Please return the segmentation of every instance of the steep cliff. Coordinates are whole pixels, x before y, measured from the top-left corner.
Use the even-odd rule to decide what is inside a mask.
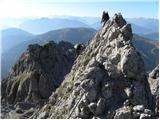
[[[70,73],[66,76],[64,80],[58,89],[54,92],[52,94],[49,99],[49,102],[44,106],[37,112],[35,112],[31,118],[152,118],[152,113],[150,109],[152,103],[151,97],[151,93],[147,79],[145,75],[144,64],[140,54],[136,50],[132,44],[132,32],[131,25],[127,23],[121,14],[115,14],[112,19],[108,20],[105,24],[96,34],[92,40],[86,48],[79,57],[75,61]]]
[[[148,79],[151,91],[153,97],[153,101],[152,108],[156,118],[159,118],[159,64],[149,75]]]
[[[62,42],[57,45],[54,43],[49,43],[43,46],[35,45],[30,45],[26,53],[24,53],[14,66],[9,76],[2,83],[2,97],[11,104],[16,103],[15,107],[24,108],[30,106],[31,109],[26,110],[25,112],[21,109],[16,109],[16,118],[49,118],[53,119],[64,118],[107,118],[125,119],[132,118],[156,118],[158,113],[157,100],[158,102],[157,86],[148,79],[145,72],[144,63],[140,54],[135,48],[132,43],[132,32],[131,25],[127,23],[120,13],[116,14],[104,24],[104,26],[100,29],[74,62],[74,51],[71,44]],[[157,72],[152,72],[148,78],[157,79]],[[21,101],[32,102],[32,105],[28,103],[22,104],[17,104],[17,102],[23,102]],[[34,107],[36,102],[39,107]],[[44,100],[44,104],[40,105],[40,104]],[[9,117],[13,119],[13,116]]]

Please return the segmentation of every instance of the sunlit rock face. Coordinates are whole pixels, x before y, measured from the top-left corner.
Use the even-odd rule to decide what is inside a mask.
[[[99,30],[86,48],[79,57],[75,61],[70,73],[66,76],[63,82],[57,90],[50,96],[49,101],[46,105],[39,110],[32,118],[38,118],[42,113],[47,111],[48,115],[46,118],[122,118],[151,118],[152,114],[150,110],[150,105],[152,100],[150,98],[151,94],[147,79],[145,75],[144,64],[140,54],[136,50],[132,44],[132,32],[131,25],[127,23],[121,14],[115,14],[111,19],[107,21],[103,27]],[[148,113],[145,111],[150,111]]]
[[[40,94],[50,98],[43,105],[33,111],[33,114],[26,118],[46,118],[57,119],[61,118],[65,119],[70,118],[86,118],[84,119],[93,118],[120,119],[149,118],[155,118],[155,107],[151,106],[155,103],[155,99],[153,95],[153,91],[150,89],[150,85],[148,81],[144,67],[144,63],[140,54],[136,50],[132,43],[132,29],[131,25],[127,23],[120,13],[118,13],[108,20],[101,29],[97,32],[93,38],[82,52],[77,58],[74,62],[72,67],[68,68],[68,73],[62,80],[62,76],[58,73],[54,74],[56,72],[52,65],[54,64],[49,61],[44,61],[42,65],[45,63],[51,63],[45,66],[40,70],[47,71],[46,73],[54,78],[55,76],[62,81],[63,81],[57,89],[53,90],[43,91],[39,90],[38,95]],[[32,77],[28,77],[33,79],[37,78],[43,81],[41,87],[44,89],[45,84],[46,81],[48,86],[45,87],[47,89],[51,88],[54,89],[55,87],[54,85],[50,87],[50,79],[46,80],[45,74],[41,77],[37,77],[40,72],[34,71],[30,76],[35,75]],[[61,71],[61,69],[65,69],[65,60],[74,59],[70,56],[74,53],[70,52],[63,58],[59,58],[62,62],[62,66],[58,69]],[[33,95],[37,92],[37,87],[31,87],[31,91],[35,91]],[[29,86],[39,86],[35,82],[33,83]],[[43,57],[44,59],[46,54],[44,50]],[[50,58],[51,55],[47,53],[48,57]],[[13,85],[13,81],[12,85],[16,86],[16,81]],[[36,100],[40,98],[35,96]],[[23,97],[28,99],[31,97]],[[50,91],[53,93],[47,94]],[[34,98],[29,100],[35,100]],[[33,63],[36,65],[37,62]],[[14,74],[9,76],[14,76]],[[50,72],[53,70],[54,72]],[[69,57],[68,59],[65,58]]]

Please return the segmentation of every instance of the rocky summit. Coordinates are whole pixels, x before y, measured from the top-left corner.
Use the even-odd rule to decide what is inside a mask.
[[[55,46],[50,44],[45,47],[42,47],[38,45],[30,46],[28,50],[20,59],[13,68],[10,74],[2,84],[2,89],[7,88],[2,94],[2,96],[12,103],[14,102],[26,100],[27,101],[33,101],[42,98],[50,98],[42,106],[34,110],[32,106],[32,110],[26,111],[27,118],[43,118],[60,119],[58,118],[69,119],[81,118],[90,119],[102,118],[111,119],[150,118],[156,118],[158,111],[157,103],[158,95],[151,88],[155,89],[154,82],[151,83],[147,77],[144,66],[144,63],[140,54],[135,48],[132,43],[132,29],[130,24],[124,19],[120,13],[118,13],[108,20],[100,30],[96,34],[86,47],[73,63],[71,53],[64,49],[65,52],[62,55],[55,50]],[[64,57],[59,57],[60,59],[53,57],[52,59],[52,52],[58,56],[66,56]],[[24,118],[24,114],[19,108],[17,111],[18,115],[22,114]],[[155,75],[151,75],[154,80],[157,74]],[[46,51],[52,49],[51,51],[46,53]],[[55,64],[56,59],[59,63]],[[64,76],[67,72],[69,73],[65,76]],[[72,62],[73,64],[71,69]],[[26,64],[31,63],[33,64]],[[23,75],[25,76],[18,76]],[[21,94],[26,93],[28,94]]]
[[[74,63],[70,73],[66,76],[64,80],[58,89],[54,92],[52,94],[49,99],[49,102],[34,114],[31,118],[83,118],[114,118],[118,119],[137,118],[154,118],[154,113],[151,108],[153,102],[150,88],[145,71],[144,64],[141,55],[137,52],[135,48],[132,44],[132,32],[131,25],[127,23],[121,14],[115,14],[111,19],[107,21],[103,27],[99,30],[86,48],[78,57]]]

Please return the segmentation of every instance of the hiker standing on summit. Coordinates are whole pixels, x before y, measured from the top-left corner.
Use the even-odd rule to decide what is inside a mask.
[[[103,22],[103,27],[108,20],[109,20],[109,16],[108,12],[103,11],[101,22],[102,24]]]
[[[76,57],[78,57],[78,56],[82,51],[84,49],[84,45],[78,43],[74,45],[74,47],[76,51]]]

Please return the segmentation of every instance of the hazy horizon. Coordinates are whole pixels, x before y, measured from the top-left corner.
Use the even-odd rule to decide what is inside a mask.
[[[69,16],[74,17],[82,17],[101,18],[102,12],[103,10],[108,11],[109,15],[112,17],[115,13],[119,13],[120,12],[123,16],[125,18],[135,18],[139,19],[143,18],[150,19],[158,19],[158,0],[93,0],[63,0],[0,0],[0,21],[1,29],[13,27],[18,27],[20,23],[29,19],[34,19],[48,17],[46,18],[67,17]]]
[[[41,16],[37,17],[38,16],[34,17],[8,17],[2,18],[0,24],[1,22],[0,26],[1,24],[0,28],[1,30],[11,28],[18,28],[22,29],[21,28],[19,25],[25,21],[29,20],[33,20],[46,18],[51,19],[67,19],[71,20],[70,16],[71,17],[75,17],[86,18],[84,17],[88,18],[87,17],[91,19],[93,18],[94,19],[100,19],[101,17],[102,16],[98,17],[94,16],[93,17],[89,16],[81,16],[65,15],[52,15],[48,16],[44,16],[46,17]],[[154,18],[138,17],[134,17],[130,18],[124,18],[127,19],[152,19],[159,20],[158,18]],[[112,17],[111,15],[110,17]]]
[[[115,13],[121,12],[125,18],[138,18],[142,17],[147,18],[154,18],[158,19],[158,0],[107,0],[97,0],[93,1],[89,0],[75,0],[77,1],[69,0],[19,0],[1,0],[0,3],[1,18],[12,17],[12,18],[16,18],[41,17],[45,17],[57,15],[76,16],[78,16],[101,17],[102,11],[105,10],[109,12],[109,13],[111,17]]]

